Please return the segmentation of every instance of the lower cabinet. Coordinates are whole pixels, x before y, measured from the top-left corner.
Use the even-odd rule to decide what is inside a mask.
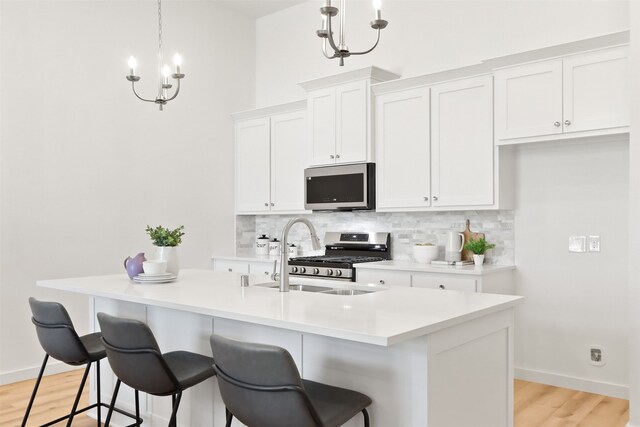
[[[274,272],[274,260],[256,261],[252,261],[229,258],[213,258],[213,270],[221,272],[232,272],[246,274],[251,274],[269,276]]]
[[[364,284],[373,284],[393,287],[397,286],[475,292],[513,294],[513,270],[506,269],[489,273],[467,274],[453,272],[431,272],[417,271],[405,269],[399,270],[372,268],[366,268],[357,267],[356,272],[356,282]]]

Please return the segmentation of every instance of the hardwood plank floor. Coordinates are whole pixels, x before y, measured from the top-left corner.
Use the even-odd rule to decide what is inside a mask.
[[[514,385],[515,395],[515,427],[624,427],[629,420],[629,406],[627,400],[614,398],[524,381],[516,380]],[[37,426],[67,413],[72,405],[82,373],[82,369],[43,378],[40,389],[30,416],[28,426]],[[0,387],[0,427],[15,427],[20,425],[25,410],[35,381],[29,380]],[[94,427],[97,423],[83,413],[75,418],[73,427]],[[80,404],[85,407],[88,403],[88,393],[86,389]]]

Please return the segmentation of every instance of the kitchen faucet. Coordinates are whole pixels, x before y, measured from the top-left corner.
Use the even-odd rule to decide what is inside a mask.
[[[279,274],[273,274],[272,278],[279,281],[279,288],[280,292],[289,292],[289,278],[288,255],[288,248],[287,243],[289,230],[294,224],[300,222],[305,224],[308,228],[310,232],[312,246],[314,250],[320,250],[321,248],[320,241],[317,235],[317,233],[312,223],[308,219],[298,217],[290,220],[283,229],[281,239],[281,249],[280,270]]]

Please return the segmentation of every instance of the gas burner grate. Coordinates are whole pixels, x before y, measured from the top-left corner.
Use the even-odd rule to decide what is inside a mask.
[[[350,264],[365,262],[372,262],[381,261],[385,259],[381,257],[365,256],[310,256],[308,257],[301,257],[293,258],[289,261],[307,262],[328,263],[352,263]]]

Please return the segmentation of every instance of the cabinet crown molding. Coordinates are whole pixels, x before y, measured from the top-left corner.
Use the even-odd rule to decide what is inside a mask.
[[[287,103],[264,107],[240,112],[232,113],[231,116],[234,120],[240,120],[263,117],[286,112],[307,109],[307,99]]]
[[[364,68],[355,70],[305,81],[297,84],[307,91],[309,91],[337,85],[354,81],[369,79],[374,83],[397,79],[401,76],[392,72],[373,66]]]

